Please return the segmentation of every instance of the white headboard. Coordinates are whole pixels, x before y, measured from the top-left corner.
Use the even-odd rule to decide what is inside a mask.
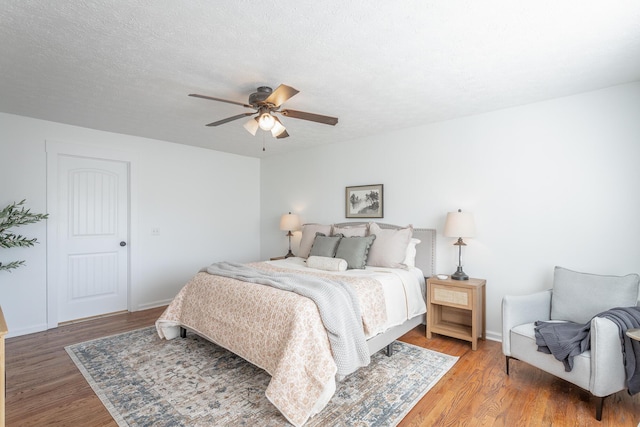
[[[436,255],[436,229],[418,228],[413,228],[413,237],[422,241],[416,247],[416,267],[420,268],[423,272],[425,277],[430,277],[435,275]],[[347,222],[343,223],[336,223],[335,226],[343,227],[367,224],[370,222]],[[399,229],[405,227],[390,224],[376,223],[383,229]]]

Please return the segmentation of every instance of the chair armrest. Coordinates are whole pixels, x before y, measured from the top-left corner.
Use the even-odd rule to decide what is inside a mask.
[[[502,342],[503,352],[506,356],[510,356],[510,335],[509,331],[514,327],[518,325],[534,322],[540,320],[545,321],[550,320],[551,304],[551,298],[552,292],[550,289],[538,293],[521,296],[504,296],[502,302]]]
[[[591,369],[590,390],[593,395],[602,397],[617,392],[626,388],[626,377],[622,349],[619,327],[614,322],[609,319],[601,317],[594,317],[591,321]]]

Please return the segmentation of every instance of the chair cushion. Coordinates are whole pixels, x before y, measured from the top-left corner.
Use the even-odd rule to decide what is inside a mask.
[[[637,273],[624,276],[615,276],[599,275],[577,272],[560,267],[555,267],[553,290],[551,302],[551,319],[570,321],[583,324],[589,322],[594,316],[611,308],[636,306],[638,299],[640,284],[640,277]]]
[[[529,323],[514,327],[510,332],[511,346],[511,356],[563,379],[572,383],[586,390],[590,390],[591,366],[591,351],[587,351],[579,355],[574,357],[574,365],[572,371],[566,372],[563,363],[559,361],[552,355],[537,351],[537,346],[535,338],[535,323]]]

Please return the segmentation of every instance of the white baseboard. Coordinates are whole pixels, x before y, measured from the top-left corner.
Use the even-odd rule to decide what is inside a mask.
[[[502,334],[497,332],[492,331],[488,331],[487,330],[486,335],[487,340],[497,341],[498,342],[502,342]]]
[[[159,307],[169,305],[173,299],[172,297],[171,299],[155,301],[141,304],[138,304],[136,308],[131,311],[140,311]]]
[[[6,338],[10,338],[29,334],[48,330],[46,322],[41,324],[35,325],[20,329],[16,329],[12,330],[10,327],[6,337]]]

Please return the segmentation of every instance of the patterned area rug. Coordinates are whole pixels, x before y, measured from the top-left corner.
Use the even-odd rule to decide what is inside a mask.
[[[291,425],[263,395],[271,376],[230,352],[190,332],[186,338],[168,341],[159,339],[154,326],[66,347],[68,353],[118,424],[122,426],[281,426]],[[382,350],[373,356],[371,364],[350,375],[337,385],[337,391],[325,409],[308,421],[304,426],[395,426],[433,385],[455,364],[458,358],[400,342],[395,342],[393,357],[387,357]]]

